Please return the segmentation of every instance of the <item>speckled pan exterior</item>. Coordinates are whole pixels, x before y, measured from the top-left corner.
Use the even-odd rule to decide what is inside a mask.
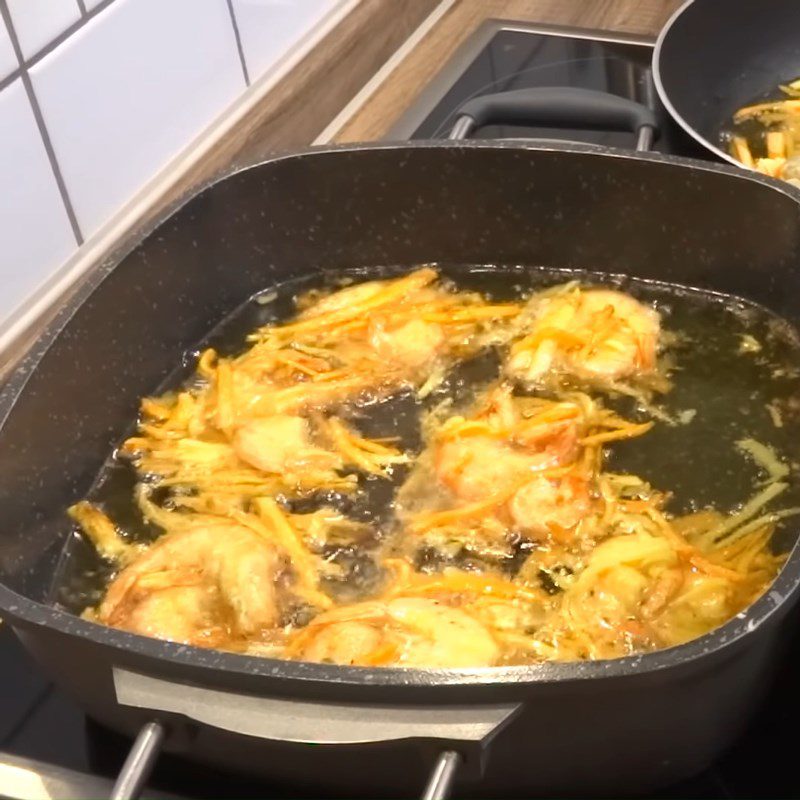
[[[513,790],[533,794],[633,792],[662,785],[701,769],[733,738],[765,684],[782,630],[779,623],[798,597],[800,555],[796,547],[772,588],[744,615],[692,643],[656,653],[611,661],[452,671],[349,668],[251,658],[153,640],[89,623],[44,603],[69,527],[63,509],[86,493],[107,454],[135,414],[139,397],[153,389],[220,319],[253,294],[308,271],[432,262],[538,265],[606,271],[737,294],[763,304],[798,325],[800,319],[800,192],[743,170],[651,154],[636,155],[592,147],[479,142],[352,146],[287,155],[228,176],[191,197],[154,227],[120,246],[120,255],[100,268],[41,336],[0,394],[0,612],[39,660],[98,720],[132,733],[149,713],[118,704],[112,669],[123,668],[181,684],[268,697],[319,702],[321,720],[328,703],[347,704],[357,717],[396,707],[447,708],[516,702],[521,710],[494,738],[488,756],[464,774],[463,791],[476,787],[488,796]],[[324,746],[266,741],[163,715],[173,723],[166,747],[203,759],[316,789],[406,795],[418,792],[430,762],[424,755],[432,737],[425,733],[389,744]]]

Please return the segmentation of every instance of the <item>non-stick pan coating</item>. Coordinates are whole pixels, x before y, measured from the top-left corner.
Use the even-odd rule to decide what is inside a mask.
[[[387,709],[426,708],[440,729],[444,709],[454,705],[478,716],[497,703],[520,705],[520,711],[492,742],[484,773],[461,778],[484,796],[613,796],[650,790],[703,769],[735,736],[766,686],[783,629],[778,625],[800,592],[800,553],[796,547],[772,588],[741,618],[681,647],[624,659],[464,671],[373,669],[270,660],[177,645],[93,624],[45,603],[58,556],[71,527],[63,509],[86,493],[108,453],[132,419],[140,396],[161,383],[185,351],[253,293],[302,272],[376,264],[413,265],[425,261],[545,265],[639,275],[746,296],[800,325],[800,194],[791,187],[733,167],[559,144],[541,150],[506,143],[419,143],[320,150],[274,159],[206,188],[144,237],[130,236],[119,258],[103,266],[64,307],[0,395],[0,612],[43,666],[95,719],[131,735],[163,705],[150,703],[142,710],[119,701],[118,673],[136,673],[167,684],[169,701],[185,696],[187,684],[221,694],[224,713],[232,693],[247,693],[244,710],[271,702],[320,703],[319,719],[326,721],[329,707],[345,705],[355,723],[384,718]],[[169,735],[164,747],[204,761],[307,787],[306,795],[355,794],[417,796],[432,762],[413,738],[366,746],[314,746],[247,735],[207,723],[208,705],[201,705]],[[264,721],[292,721],[293,715],[263,715]]]
[[[631,275],[745,296],[799,326],[800,207],[796,191],[754,174],[654,155],[632,156],[593,147],[530,149],[506,143],[457,145],[429,144],[358,147],[283,157],[235,175],[205,190],[165,221],[105,275],[92,293],[74,298],[0,396],[0,503],[4,516],[0,537],[0,610],[7,619],[51,626],[125,649],[132,645],[155,658],[246,675],[275,674],[366,685],[438,685],[569,678],[654,669],[696,657],[744,633],[747,621],[734,620],[722,631],[675,649],[607,663],[546,664],[542,667],[465,671],[455,676],[420,670],[380,670],[374,679],[365,670],[282,662],[185,647],[98,626],[45,605],[62,545],[72,526],[63,509],[85,495],[111,449],[135,415],[139,398],[161,382],[185,353],[226,314],[256,292],[304,271],[379,264],[412,265],[425,261],[543,265]],[[800,566],[793,563],[778,579],[782,595],[794,590]],[[753,615],[772,616],[775,593],[754,606]],[[746,224],[752,216],[763,220],[758,227]]]
[[[736,110],[760,97],[774,95],[778,84],[800,77],[800,2],[796,0],[694,0],[680,9],[661,33],[654,56],[654,77],[663,101],[678,122],[704,145],[727,160],[733,160],[720,146],[720,133],[730,122],[731,117]]]

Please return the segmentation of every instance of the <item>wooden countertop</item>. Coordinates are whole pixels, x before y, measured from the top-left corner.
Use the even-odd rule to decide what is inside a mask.
[[[395,122],[409,106],[417,94],[444,66],[463,42],[487,19],[514,20],[639,34],[655,37],[670,15],[682,4],[683,0],[446,0],[437,7],[440,17],[414,48],[397,63],[384,70],[384,80],[373,81],[374,89],[362,93],[363,102],[353,104],[352,113],[344,115],[323,138],[341,142],[377,140],[383,138]]]

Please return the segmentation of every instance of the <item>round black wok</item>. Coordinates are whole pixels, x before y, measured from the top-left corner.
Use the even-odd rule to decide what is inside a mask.
[[[729,125],[734,112],[744,106],[776,95],[778,85],[800,77],[800,4],[795,0],[690,0],[673,15],[662,30],[654,51],[653,76],[660,98],[675,120],[695,139],[722,159],[739,164],[721,145],[720,134]]]
[[[135,416],[139,397],[151,391],[227,313],[272,284],[320,270],[391,264],[404,268],[428,262],[585,268],[683,284],[745,296],[800,325],[800,192],[732,167],[585,146],[442,142],[321,149],[280,157],[232,175],[202,190],[146,234],[126,241],[120,257],[100,267],[41,336],[0,395],[0,612],[39,661],[100,722],[131,735],[153,718],[166,725],[165,748],[206,762],[262,775],[311,793],[413,796],[419,792],[438,753],[459,752],[459,795],[632,794],[679,780],[704,768],[736,736],[767,685],[782,634],[781,621],[799,596],[800,554],[795,547],[775,584],[745,614],[686,646],[612,661],[465,670],[373,669],[279,661],[189,647],[99,626],[53,606],[53,581],[60,558],[69,557],[75,540],[63,510],[86,493],[108,454]],[[651,119],[614,106],[610,114],[642,135]],[[570,116],[575,95],[560,114]]]

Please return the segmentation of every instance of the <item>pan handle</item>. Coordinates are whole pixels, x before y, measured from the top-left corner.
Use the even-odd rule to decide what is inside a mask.
[[[466,139],[473,130],[487,124],[505,124],[538,125],[548,127],[571,127],[585,129],[609,128],[615,130],[630,131],[638,135],[637,150],[648,150],[658,131],[655,114],[650,108],[623,97],[598,91],[574,87],[537,87],[498,93],[476,97],[463,104],[456,114],[457,119],[448,138],[452,140]]]
[[[350,704],[311,702],[245,694],[168,681],[115,667],[113,673],[117,701],[122,705],[154,712],[156,718],[161,714],[172,714],[212,727],[273,741],[335,745],[374,743],[413,739],[455,746],[469,762],[521,708],[516,704],[480,705],[439,705],[435,706]]]
[[[109,800],[137,800],[153,767],[158,756],[160,747],[166,732],[164,728],[159,722],[151,721],[142,727],[124,763],[120,773],[113,787]]]
[[[450,750],[440,754],[421,797],[421,800],[446,800],[450,795],[460,760],[459,754],[455,751]]]

